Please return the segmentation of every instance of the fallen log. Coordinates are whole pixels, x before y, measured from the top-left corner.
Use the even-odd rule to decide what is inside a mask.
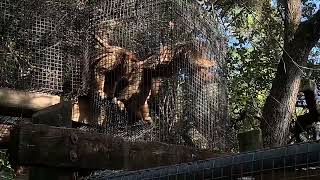
[[[114,137],[110,135],[95,133],[90,133],[75,129],[70,128],[54,127],[43,125],[23,124],[14,128],[11,133],[12,137],[12,142],[10,150],[11,158],[14,164],[29,166],[43,166],[50,167],[69,168],[74,170],[117,169],[133,170],[188,162],[221,156],[226,154],[221,153],[199,150],[188,147],[176,145],[170,145],[158,142],[133,142],[127,141],[120,137]]]

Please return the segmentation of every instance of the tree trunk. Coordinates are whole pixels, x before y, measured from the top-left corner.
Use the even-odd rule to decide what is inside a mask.
[[[276,76],[273,82],[271,90],[264,107],[263,112],[263,117],[261,121],[261,125],[264,147],[271,147],[283,145],[287,143],[289,132],[289,127],[292,116],[294,110],[301,79],[302,71],[301,66],[305,66],[310,52],[318,41],[320,36],[319,24],[320,16],[320,11],[319,11],[307,21],[300,23],[301,15],[301,0],[286,0],[285,7],[285,14],[284,47],[282,59],[278,65]]]
[[[292,114],[294,110],[297,94],[299,89],[301,73],[296,66],[292,63],[283,63],[283,61],[288,62],[288,61],[283,60],[278,66],[278,70],[269,95],[266,101],[263,111],[263,118],[261,122],[261,126],[263,138],[264,146],[267,147],[271,147],[285,144],[288,136],[289,130],[289,122],[290,124]]]

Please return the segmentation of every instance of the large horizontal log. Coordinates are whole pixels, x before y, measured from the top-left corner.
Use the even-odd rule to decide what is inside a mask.
[[[157,142],[130,142],[118,137],[96,133],[90,133],[75,129],[67,128],[52,127],[44,125],[23,124],[14,128],[11,134],[13,139],[10,151],[14,164],[29,166],[39,166],[56,167],[77,169],[82,170],[86,169],[90,170],[97,169],[120,169],[133,170],[153,167],[187,162],[221,156],[221,153],[197,150],[187,147],[175,145],[170,145]]]
[[[1,116],[5,116],[18,117],[16,116],[27,118],[31,118],[32,116],[32,115],[37,111],[28,109],[16,107],[8,107],[5,105],[0,105],[0,114]]]
[[[72,103],[69,101],[65,101],[54,105],[50,106],[39,111],[38,111],[32,115],[32,122],[35,124],[44,124],[59,127],[71,127],[72,123],[71,119],[72,113]]]
[[[58,103],[60,102],[60,97],[58,96],[45,94],[43,93],[28,92],[9,89],[3,88],[5,89],[0,89],[0,106],[3,107],[14,108],[25,109],[35,111],[45,108]]]

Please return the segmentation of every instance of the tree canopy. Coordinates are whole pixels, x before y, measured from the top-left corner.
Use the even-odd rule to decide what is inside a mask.
[[[279,78],[279,74],[282,70],[287,77],[281,80],[285,83],[285,79],[290,79],[292,75],[285,71],[290,71],[290,65],[293,73],[299,72],[299,83],[301,78],[312,79],[317,79],[319,71],[316,64],[319,63],[319,32],[316,31],[311,33],[310,28],[314,30],[319,24],[314,20],[319,20],[319,2],[313,1],[292,1],[288,0],[276,1],[252,1],[249,3],[243,3],[243,1],[235,1],[231,6],[227,7],[222,4],[221,8],[226,31],[229,36],[228,61],[228,69],[230,113],[234,128],[237,132],[259,127],[261,121],[263,131],[269,131],[273,129],[269,124],[278,124],[267,118],[271,115],[265,112],[272,108],[266,101],[269,94],[269,104],[273,104],[275,100],[270,100],[270,91],[273,87],[278,92],[286,88],[278,87],[275,83]],[[288,114],[286,118],[277,117],[278,123],[286,121],[284,129],[288,129],[291,124],[287,122],[292,119],[294,112],[292,108],[288,108],[281,114]],[[293,21],[290,18],[290,11],[293,13],[301,13],[301,17],[295,17],[299,19],[296,27],[288,26],[288,22]],[[290,92],[284,92],[277,97],[287,96],[291,92],[295,92],[291,96],[295,98],[290,100],[294,105],[296,100],[296,94],[299,89],[299,85],[296,89],[286,89]],[[296,48],[308,54],[306,59],[295,55],[291,50]],[[301,12],[290,10],[290,4],[302,5]],[[306,33],[310,32],[308,41],[300,31]],[[289,136],[287,132],[283,138],[283,142]],[[312,45],[312,50],[308,52],[308,46]],[[279,145],[283,143],[277,142],[272,145]],[[288,40],[290,35],[293,40]],[[288,35],[291,30],[292,34]],[[286,56],[288,60],[285,62]],[[308,28],[305,27],[308,23]]]

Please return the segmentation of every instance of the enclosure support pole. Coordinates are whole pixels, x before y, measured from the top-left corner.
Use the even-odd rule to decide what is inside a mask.
[[[263,148],[262,147],[262,143],[261,130],[259,129],[254,129],[256,130],[252,130],[244,132],[238,134],[239,146],[240,152],[244,152],[251,151],[259,149]]]

